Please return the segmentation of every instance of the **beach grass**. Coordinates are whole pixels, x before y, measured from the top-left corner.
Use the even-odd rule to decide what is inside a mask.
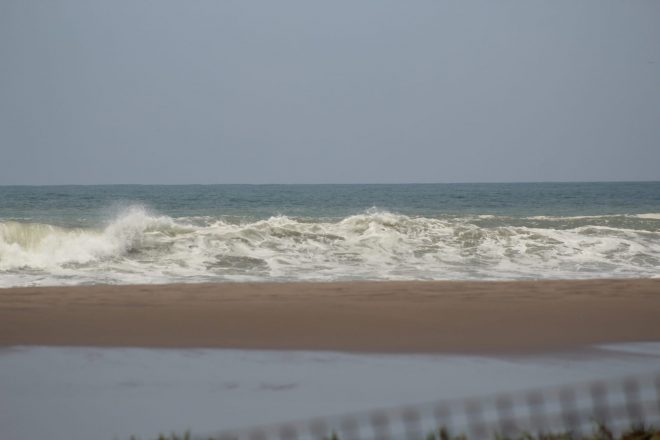
[[[643,425],[633,426],[619,434],[615,434],[606,425],[600,424],[588,434],[577,434],[569,431],[557,432],[543,432],[534,434],[526,432],[512,437],[494,433],[491,438],[494,440],[660,440],[660,429],[654,427],[650,425]],[[436,431],[428,433],[425,437],[422,437],[418,440],[470,440],[470,436],[463,434],[453,434],[445,428],[441,428]],[[202,439],[202,437],[193,437],[190,431],[180,434],[173,433],[168,435],[161,434],[153,440],[185,440]],[[319,440],[342,440],[341,436],[336,433],[332,434]],[[221,438],[211,436],[203,440],[218,440]],[[133,436],[129,440],[141,440]]]

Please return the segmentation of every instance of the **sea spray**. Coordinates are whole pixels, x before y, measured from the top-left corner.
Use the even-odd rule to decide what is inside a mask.
[[[159,231],[174,227],[174,222],[169,217],[156,217],[149,215],[143,207],[134,206],[119,215],[104,229],[65,228],[46,224],[10,222],[0,222],[0,270],[21,269],[44,269],[61,267],[73,264],[90,264],[113,257],[122,258],[132,249],[139,249],[142,245],[141,241],[149,231]]]
[[[126,207],[103,225],[92,227],[64,227],[47,224],[13,221],[0,221],[0,286],[99,283],[148,283],[236,281],[469,279],[593,278],[598,277],[656,277],[660,266],[660,221],[656,214],[581,216],[541,216],[519,217],[488,215],[462,215],[415,216],[374,209],[337,219],[279,216],[259,220],[221,216],[182,216],[177,218],[159,214],[140,205]]]

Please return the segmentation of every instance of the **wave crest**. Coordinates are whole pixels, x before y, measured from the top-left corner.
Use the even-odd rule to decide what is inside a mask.
[[[627,218],[618,223],[611,219],[565,218],[549,222],[539,218],[517,219],[492,216],[453,217],[414,217],[373,209],[335,221],[278,216],[263,220],[236,222],[220,218],[204,217],[175,219],[154,214],[137,205],[123,211],[104,227],[93,229],[68,229],[50,225],[13,222],[0,223],[0,273],[10,274],[0,285],[22,283],[26,284],[171,282],[265,280],[417,279],[508,279],[531,278],[581,278],[611,276],[656,276],[660,261],[660,229],[653,225],[646,229],[636,229],[635,221],[648,225],[653,217]]]
[[[102,229],[64,228],[46,224],[10,222],[0,223],[0,270],[19,268],[35,268],[40,269],[57,268],[67,264],[84,264],[114,257],[121,257],[132,249],[139,248],[146,233],[156,231],[166,234],[177,229],[173,220],[167,217],[152,217],[143,207],[132,207],[112,220],[108,226]]]

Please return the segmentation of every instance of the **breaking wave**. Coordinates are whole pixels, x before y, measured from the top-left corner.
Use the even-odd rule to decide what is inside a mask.
[[[134,205],[100,228],[65,228],[52,225],[11,221],[0,222],[0,286],[105,283],[142,283],[231,281],[447,279],[515,279],[625,277],[658,277],[660,270],[660,214],[577,217],[538,217],[518,218],[487,215],[466,217],[414,217],[373,209],[337,220],[329,220],[278,216],[256,221],[213,217],[191,217],[173,218],[154,214]]]

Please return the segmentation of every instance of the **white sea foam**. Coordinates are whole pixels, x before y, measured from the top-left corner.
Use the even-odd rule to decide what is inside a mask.
[[[647,213],[645,214],[640,214],[636,215],[637,218],[646,219],[660,220],[660,213]]]
[[[539,227],[532,222],[521,226],[504,218],[488,217],[489,226],[478,223],[484,218],[442,218],[412,217],[384,211],[371,210],[336,221],[301,219],[279,216],[263,220],[238,222],[211,217],[175,218],[156,215],[141,207],[131,207],[118,215],[104,227],[96,229],[66,228],[43,224],[16,222],[0,222],[0,286],[97,283],[138,283],[266,280],[419,279],[513,279],[536,278],[657,277],[660,266],[660,228],[638,229],[624,223],[617,226],[564,217],[562,228]]]

